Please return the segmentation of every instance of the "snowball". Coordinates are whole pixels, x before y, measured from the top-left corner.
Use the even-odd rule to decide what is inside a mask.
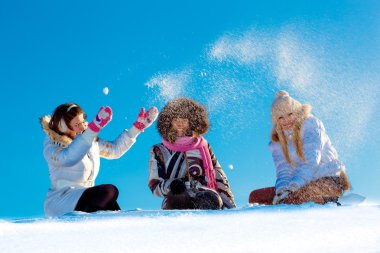
[[[234,169],[234,167],[231,163],[229,166],[228,164],[228,168],[232,170]]]
[[[104,87],[103,90],[104,95],[108,95],[109,91],[109,88],[108,87]]]

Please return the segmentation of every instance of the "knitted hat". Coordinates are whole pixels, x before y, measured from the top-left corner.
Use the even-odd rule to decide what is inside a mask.
[[[277,93],[275,98],[271,106],[271,113],[272,125],[276,125],[278,118],[289,113],[301,114],[299,113],[301,113],[303,109],[303,105],[298,101],[291,97],[288,92],[282,90]]]

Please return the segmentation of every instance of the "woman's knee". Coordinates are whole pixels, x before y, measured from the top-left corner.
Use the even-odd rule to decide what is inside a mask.
[[[298,190],[290,194],[284,203],[289,204],[301,204],[307,202],[314,202],[318,204],[322,204],[326,203],[326,198],[335,197],[340,197],[343,191],[342,190],[338,183],[338,181],[331,177],[323,177],[325,178],[320,178],[302,187]]]
[[[107,197],[112,198],[118,199],[117,198],[119,194],[119,191],[117,187],[115,185],[111,184],[106,184],[102,185],[103,187],[103,189]]]
[[[194,206],[192,201],[190,197],[187,192],[186,190],[185,192],[184,192],[180,194],[172,194],[171,192],[164,198],[161,209],[162,208],[163,210],[167,210],[180,209],[178,210],[185,209],[194,209]]]
[[[222,209],[223,203],[223,202],[220,196],[217,192],[210,190],[206,190],[204,191],[200,191],[198,192],[193,200],[194,205],[194,209],[209,210],[209,209],[214,210]]]

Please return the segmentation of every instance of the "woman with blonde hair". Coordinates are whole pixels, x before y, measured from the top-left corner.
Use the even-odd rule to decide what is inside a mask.
[[[162,142],[153,146],[150,152],[149,171],[149,186],[153,194],[159,197],[163,197],[162,209],[212,209],[231,208],[235,207],[234,199],[227,178],[207,141],[202,135],[208,131],[209,123],[205,108],[194,100],[187,98],[178,98],[167,103],[158,116],[157,128],[162,138]]]
[[[345,165],[339,160],[337,152],[325,130],[323,123],[311,113],[312,107],[307,104],[303,105],[298,101],[293,98],[285,91],[280,91],[276,95],[271,107],[271,117],[273,127],[271,133],[270,149],[276,169],[276,186],[252,191],[249,197],[249,203],[272,204],[301,204],[307,202],[314,202],[319,204],[323,204],[327,202],[337,202],[338,198],[341,197],[344,191],[349,189],[349,183],[345,171]]]

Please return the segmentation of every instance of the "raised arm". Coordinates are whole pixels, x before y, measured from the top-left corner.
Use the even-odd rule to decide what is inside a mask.
[[[151,107],[146,113],[144,108],[141,108],[140,112],[136,120],[132,126],[129,130],[125,130],[113,141],[109,141],[100,139],[99,142],[100,156],[107,159],[116,159],[120,157],[126,153],[132,146],[135,142],[138,135],[151,125],[156,120],[158,113],[157,107]]]
[[[102,106],[93,121],[89,123],[88,127],[83,134],[78,135],[66,148],[58,144],[51,140],[45,143],[44,152],[45,159],[54,166],[58,167],[61,166],[71,166],[79,162],[87,153],[91,147],[94,140],[101,129],[107,125],[112,118],[112,111],[110,107],[106,107]]]

